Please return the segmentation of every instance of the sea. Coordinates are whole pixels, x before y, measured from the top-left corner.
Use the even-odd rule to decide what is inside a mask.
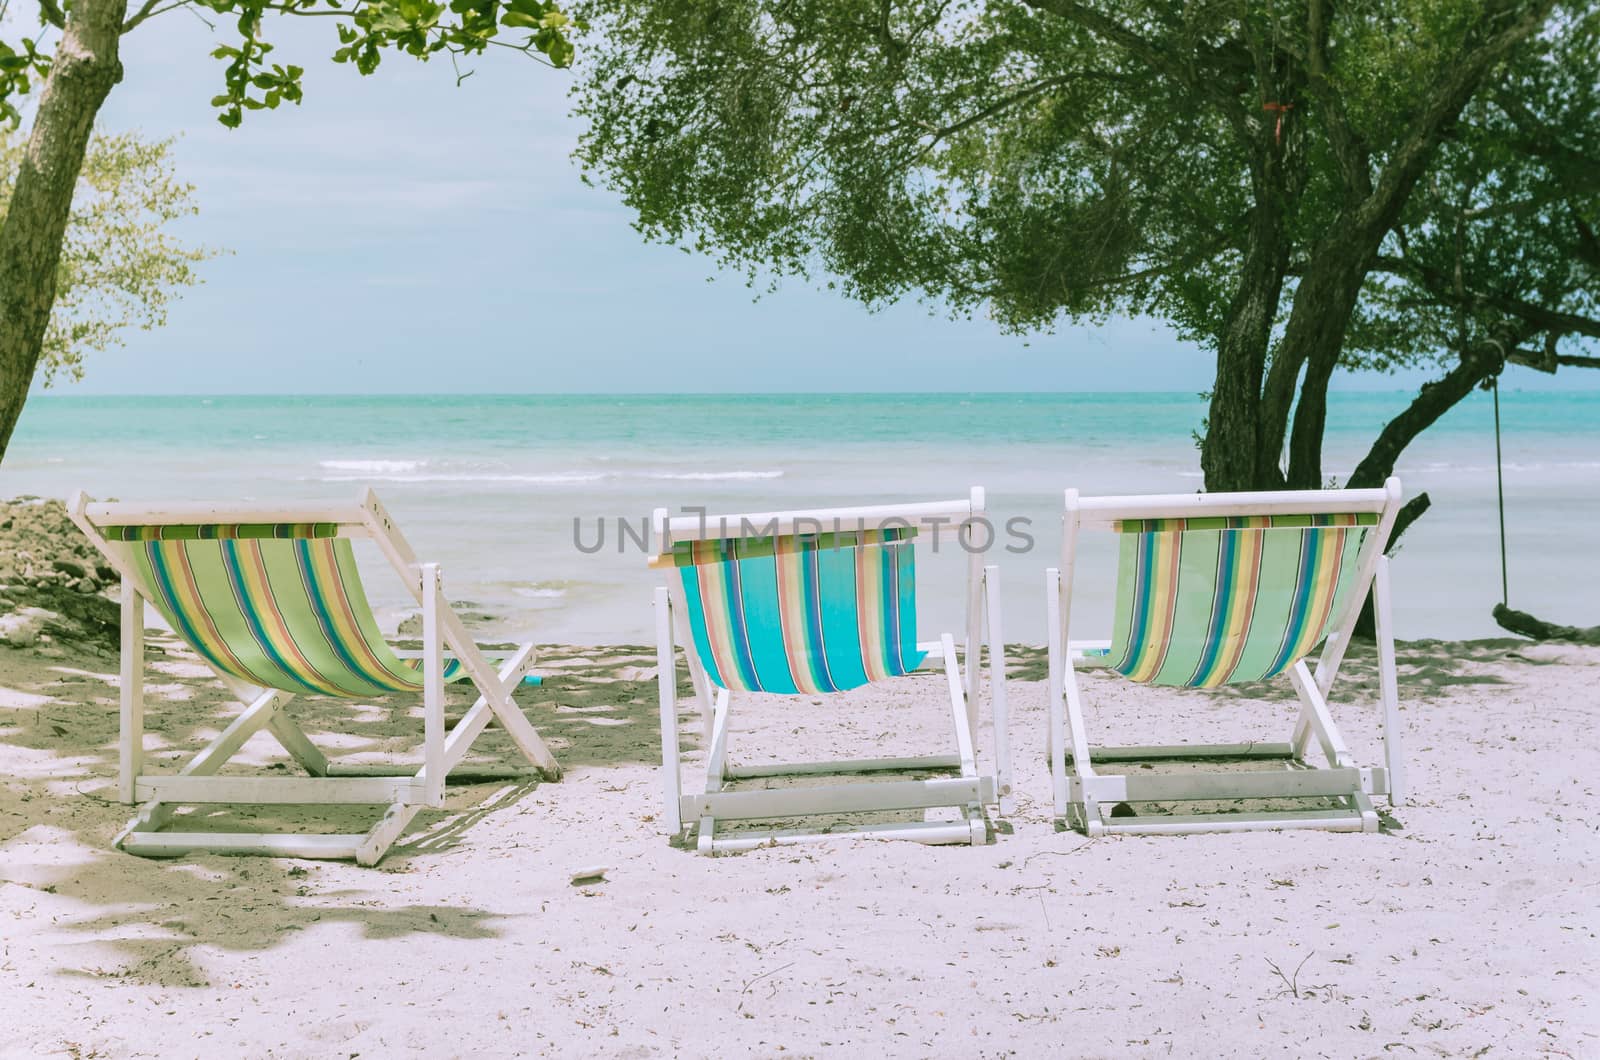
[[[966,497],[971,486],[983,486],[996,534],[987,562],[998,564],[1006,640],[1044,641],[1044,570],[1060,563],[1060,515],[1066,487],[1086,493],[1185,493],[1203,485],[1194,433],[1202,427],[1206,402],[1191,393],[1047,393],[583,396],[36,396],[28,403],[0,470],[0,496],[65,497],[74,490],[121,500],[338,501],[375,488],[420,557],[442,564],[447,596],[472,613],[488,637],[571,644],[650,643],[652,589],[659,581],[637,539],[653,508],[731,513]],[[1600,391],[1505,391],[1501,395],[1506,593],[1512,606],[1570,625],[1600,625]],[[1411,444],[1397,470],[1408,496],[1427,491],[1433,507],[1403,540],[1393,565],[1396,629],[1403,639],[1499,636],[1490,612],[1503,593],[1494,416],[1490,395],[1478,392]],[[1333,483],[1345,479],[1385,422],[1408,403],[1408,393],[1351,392],[1331,395],[1323,466]],[[963,550],[950,539],[918,551],[919,623],[923,636],[961,629]],[[1101,533],[1083,542],[1073,620],[1074,636],[1109,635],[1115,543]],[[393,628],[409,612],[403,591],[373,550],[360,557],[379,620]]]

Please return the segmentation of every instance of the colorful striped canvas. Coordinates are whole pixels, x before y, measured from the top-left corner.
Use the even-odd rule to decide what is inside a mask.
[[[323,524],[305,524],[308,534],[259,533],[245,527],[186,528],[205,531],[170,537],[136,534],[120,539],[141,592],[185,641],[218,669],[257,686],[302,693],[352,698],[422,690],[421,660],[400,660],[380,635],[361,584],[349,541],[318,532]],[[461,676],[457,661],[446,664],[445,681]]]
[[[924,657],[916,648],[914,530],[890,529],[850,533],[680,542],[671,558],[680,576],[695,652],[711,680],[721,688],[787,694],[816,694],[842,691],[913,672]]]
[[[1123,521],[1113,641],[1108,657],[1115,669],[1135,682],[1184,687],[1209,687],[1271,679],[1313,651],[1326,636],[1341,610],[1355,575],[1359,550],[1367,529],[1378,521],[1374,514],[1175,519]]]
[[[159,540],[332,538],[338,535],[338,523],[316,523],[214,524],[176,524],[109,526],[100,528],[103,535],[108,541],[123,542]]]

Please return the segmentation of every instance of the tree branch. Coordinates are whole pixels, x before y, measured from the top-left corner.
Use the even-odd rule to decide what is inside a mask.
[[[1595,269],[1600,271],[1600,238],[1591,225],[1587,223],[1575,208],[1569,207],[1569,213],[1578,237],[1576,253],[1580,261]]]
[[[1426,165],[1445,128],[1454,122],[1476,92],[1487,73],[1519,44],[1541,27],[1554,6],[1554,0],[1540,0],[1524,5],[1511,0],[1502,0],[1486,7],[1482,21],[1492,23],[1514,14],[1509,23],[1460,55],[1451,57],[1444,72],[1425,101],[1420,106],[1380,174],[1373,192],[1358,211],[1355,222],[1363,228],[1387,230]]]
[[[1076,0],[1022,0],[1028,6],[1074,23],[1132,55],[1154,71],[1167,75],[1182,85],[1205,95],[1221,106],[1237,131],[1244,133],[1248,128],[1244,111],[1236,98],[1218,87],[1215,81],[1197,77],[1194,70],[1176,55],[1136,32],[1120,20]]]
[[[38,4],[41,18],[46,22],[58,29],[64,29],[66,20],[64,12],[57,0],[39,0]]]
[[[1460,362],[1440,379],[1423,385],[1410,405],[1386,424],[1369,451],[1352,473],[1346,485],[1350,488],[1376,488],[1392,474],[1401,453],[1415,438],[1471,393],[1476,386],[1502,369],[1507,354],[1526,336],[1526,331],[1506,327],[1494,337],[1461,352]]]
[[[1005,110],[1049,88],[1073,80],[1077,75],[1059,75],[1038,80],[994,102],[971,115],[950,125],[930,129],[932,138],[918,153],[919,157],[945,139]]]
[[[1376,260],[1376,268],[1416,282],[1440,303],[1448,305],[1460,304],[1463,298],[1470,305],[1492,308],[1519,318],[1531,326],[1531,331],[1546,331],[1558,336],[1573,334],[1600,339],[1600,320],[1577,314],[1551,309],[1514,296],[1466,289],[1459,295],[1455,293],[1453,280],[1440,272],[1420,265],[1405,258],[1383,255]]]
[[[177,0],[163,8],[158,6],[160,0],[145,0],[144,4],[121,25],[120,33],[125,34],[136,28],[144,22],[153,17],[186,5],[192,0]]]
[[[1600,159],[1593,158],[1567,145],[1522,101],[1502,92],[1494,96],[1494,103],[1521,135],[1514,143],[1519,148],[1536,157],[1559,164],[1577,173],[1592,177],[1593,170],[1600,167]]]
[[[1329,31],[1327,21],[1326,0],[1311,0],[1308,9],[1308,35],[1310,44],[1307,59],[1309,74],[1307,88],[1325,109],[1329,138],[1348,192],[1353,199],[1362,200],[1372,193],[1372,183],[1367,150],[1351,129],[1343,104],[1329,77],[1329,67],[1326,53]]]
[[[1187,71],[1169,54],[1162,52],[1154,43],[1139,35],[1120,21],[1075,0],[1023,0],[1028,6],[1070,21],[1111,42],[1152,68],[1182,81],[1188,81]]]

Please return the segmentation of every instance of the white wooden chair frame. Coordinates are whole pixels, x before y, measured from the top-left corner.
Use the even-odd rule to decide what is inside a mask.
[[[547,779],[558,779],[561,770],[541,737],[512,700],[513,692],[535,663],[533,643],[521,645],[495,670],[446,601],[438,564],[420,563],[372,490],[365,488],[355,504],[274,506],[198,503],[154,505],[91,502],[81,490],[69,500],[69,516],[122,574],[121,617],[119,792],[121,802],[143,804],[113,844],[138,856],[179,856],[190,851],[352,860],[366,866],[376,864],[422,808],[442,806],[445,780],[492,718],[500,724],[521,752]],[[145,773],[143,752],[144,598],[122,554],[107,541],[100,526],[267,523],[336,522],[339,537],[372,539],[422,608],[422,651],[396,654],[423,659],[424,734],[422,767],[343,764],[329,761],[285,711],[295,694],[253,685],[213,667],[218,678],[246,708],[174,776]],[[330,805],[337,804],[386,805],[380,820],[365,834],[161,832],[178,806],[194,804]],[[220,777],[215,775],[251,736],[265,729],[307,773],[307,777]],[[445,724],[443,673],[447,652],[458,659],[481,695],[448,733]]]
[[[951,634],[917,645],[931,659],[943,662],[955,739],[954,753],[889,759],[858,759],[741,766],[730,763],[728,753],[732,699],[728,690],[714,687],[693,648],[681,584],[656,588],[655,597],[666,832],[675,837],[684,832],[686,822],[698,822],[697,850],[704,853],[744,850],[760,846],[856,837],[981,845],[988,840],[984,806],[999,803],[1002,814],[1011,810],[1011,778],[1005,685],[1005,659],[997,566],[984,566],[981,551],[968,549],[964,672]],[[784,535],[799,531],[870,530],[899,527],[967,532],[968,525],[984,518],[984,490],[974,487],[969,499],[929,503],[669,519],[665,508],[654,511],[653,528],[657,558],[669,557],[676,542],[730,537]],[[963,810],[962,821],[868,825],[848,831],[768,831],[717,837],[717,822],[935,808],[954,807]],[[685,644],[684,656],[704,725],[705,763],[698,793],[683,793],[674,634]],[[741,791],[724,790],[730,781],[781,776],[821,776],[925,770],[955,770],[955,777]],[[987,642],[996,759],[992,773],[980,773],[976,753],[981,644]]]
[[[1080,498],[1076,490],[1066,490],[1061,568],[1046,571],[1050,714],[1049,745],[1056,819],[1091,836],[1109,833],[1166,834],[1298,828],[1376,832],[1380,823],[1371,798],[1384,794],[1397,806],[1404,790],[1388,564],[1384,551],[1402,500],[1400,482],[1390,477],[1383,489]],[[1109,641],[1069,641],[1077,541],[1080,530],[1113,530],[1122,519],[1376,512],[1380,520],[1367,534],[1358,553],[1355,580],[1313,671],[1301,659],[1287,671],[1302,706],[1288,742],[1106,747],[1089,745],[1076,673],[1077,665],[1104,665]],[[1368,591],[1374,596],[1385,766],[1367,767],[1356,765],[1329,711],[1328,698]],[[1148,818],[1110,816],[1107,809],[1121,802],[1325,797],[1338,800],[1338,808],[1210,814],[1174,814]],[[1282,760],[1284,771],[1120,775],[1097,773],[1093,763],[1199,760],[1211,759]],[[1314,741],[1327,764],[1316,768],[1305,759]]]

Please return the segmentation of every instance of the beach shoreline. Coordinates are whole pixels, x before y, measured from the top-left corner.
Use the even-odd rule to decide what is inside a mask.
[[[621,529],[646,526],[653,508],[738,513],[960,498],[982,485],[998,535],[990,562],[1001,565],[1007,628],[1014,640],[1044,639],[1043,571],[1059,564],[1063,490],[1092,494],[1192,494],[1203,485],[1193,433],[1202,424],[1206,403],[1192,393],[1085,394],[998,394],[267,397],[49,397],[29,402],[0,472],[0,497],[27,493],[60,500],[80,488],[97,500],[351,503],[368,485],[376,491],[420,557],[443,565],[447,596],[480,604],[493,638],[568,643],[639,643],[653,635],[647,556]],[[1488,394],[1473,394],[1409,447],[1396,467],[1408,499],[1427,492],[1432,506],[1401,540],[1393,566],[1396,636],[1459,639],[1499,635],[1490,610],[1500,600],[1495,438]],[[1600,510],[1600,392],[1515,393],[1502,394],[1510,603],[1552,621],[1581,627],[1598,621],[1582,574],[1600,572],[1582,545]],[[1334,393],[1329,403],[1325,465],[1336,483],[1346,479],[1383,425],[1410,397],[1395,393]],[[1110,624],[1114,544],[1088,534],[1075,623],[1086,637]],[[919,596],[929,628],[961,621],[960,557],[919,550]],[[410,604],[393,578],[375,576],[367,589],[390,629]],[[1031,539],[1017,552],[1007,526],[1022,518]]]

